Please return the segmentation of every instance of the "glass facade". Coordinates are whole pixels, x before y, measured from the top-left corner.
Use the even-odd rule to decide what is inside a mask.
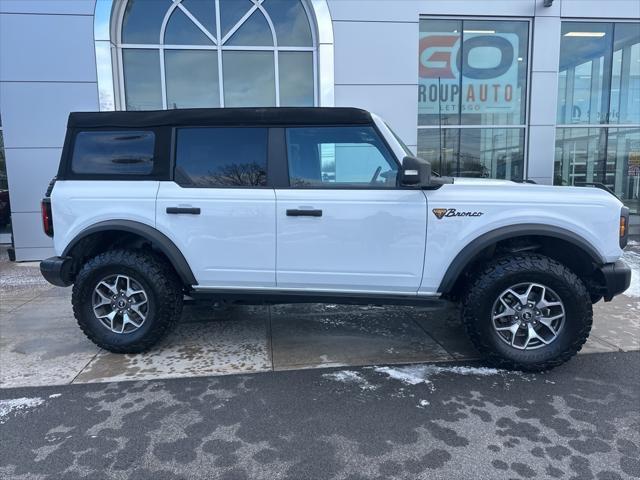
[[[640,22],[562,22],[561,38],[554,184],[561,185],[601,184],[614,191],[630,208],[633,213],[639,213],[640,171]]]
[[[6,165],[2,124],[2,120],[0,115],[0,243],[7,243],[10,241],[11,229],[11,216],[9,196],[9,190]]]
[[[129,0],[123,14],[119,46],[123,75],[124,104],[127,110],[149,110],[167,108],[266,106],[312,106],[316,104],[315,58],[317,53],[309,17],[301,0]]]
[[[529,22],[517,20],[502,21],[488,20],[458,20],[423,18],[420,21],[418,106],[418,155],[430,161],[435,170],[444,175],[498,178],[522,180],[524,173],[529,37]]]

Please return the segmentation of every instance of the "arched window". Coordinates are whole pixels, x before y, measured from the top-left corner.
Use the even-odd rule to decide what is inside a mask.
[[[120,104],[128,110],[143,110],[167,108],[265,106],[312,106],[317,104],[318,91],[316,78],[317,44],[309,10],[304,0],[129,0],[122,11],[116,34],[116,46],[120,75]]]

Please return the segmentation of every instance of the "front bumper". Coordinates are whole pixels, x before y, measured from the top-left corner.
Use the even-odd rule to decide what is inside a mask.
[[[603,276],[605,290],[604,297],[605,301],[610,301],[615,296],[624,292],[630,286],[631,278],[631,269],[621,260],[619,260],[614,263],[609,263],[604,265],[599,269]]]
[[[40,271],[44,278],[50,283],[56,286],[66,287],[72,284],[72,271],[73,263],[71,257],[56,257],[58,256],[45,259],[40,262]]]

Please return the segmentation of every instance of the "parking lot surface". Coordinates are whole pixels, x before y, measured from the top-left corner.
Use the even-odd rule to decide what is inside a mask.
[[[16,479],[265,479],[352,479],[518,479],[541,478],[614,480],[640,478],[640,352],[582,355],[547,374],[526,374],[484,368],[468,361],[464,366],[445,363],[302,370],[226,376],[9,389],[0,390],[0,429],[3,438],[0,453],[0,477]]]
[[[100,350],[83,336],[71,313],[70,290],[52,287],[41,279],[36,264],[0,263],[0,478],[32,480],[89,478],[120,479],[420,479],[514,479],[545,478],[610,480],[640,478],[640,245],[634,243],[624,256],[634,270],[631,289],[611,302],[594,305],[594,329],[580,356],[546,374],[526,374],[485,368],[464,334],[455,306],[391,307],[306,304],[266,306],[237,306],[220,310],[201,304],[187,303],[178,327],[154,349],[141,355],[116,355]]]
[[[40,386],[127,380],[174,378],[325,367],[475,360],[479,356],[466,338],[456,308],[452,305],[427,307],[361,306],[309,304],[262,306],[236,306],[223,310],[215,310],[208,305],[186,304],[180,324],[160,344],[143,355],[120,355],[103,351],[86,339],[76,324],[72,314],[69,289],[52,287],[40,276],[37,263],[9,263],[5,251],[0,252],[0,387]],[[625,254],[625,259],[634,269],[632,285],[628,292],[609,303],[600,302],[594,306],[594,328],[581,353],[634,351],[640,349],[640,244],[634,242]]]

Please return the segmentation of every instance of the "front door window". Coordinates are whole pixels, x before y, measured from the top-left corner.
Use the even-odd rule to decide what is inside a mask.
[[[344,127],[304,127],[287,129],[287,147],[290,181],[293,187],[358,187],[395,187],[398,168],[397,164],[372,126],[346,126]]]

